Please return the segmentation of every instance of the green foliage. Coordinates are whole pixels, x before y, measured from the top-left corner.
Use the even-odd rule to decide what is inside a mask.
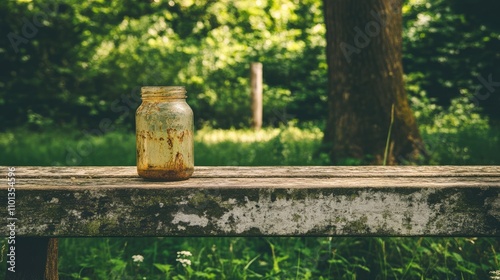
[[[470,96],[464,95],[452,100],[451,105],[446,109],[434,103],[422,92],[419,98],[414,97],[409,100],[416,113],[417,121],[420,125],[420,130],[426,144],[427,153],[430,155],[430,164],[469,165],[484,164],[482,165],[497,164],[500,162],[500,131],[496,128],[491,128],[488,119],[480,114],[480,108],[470,101]]]
[[[348,244],[343,244],[341,239],[333,239],[332,252],[333,257],[327,262],[333,266],[332,270],[339,279],[350,279],[354,276],[361,279],[457,279],[486,279],[489,271],[494,270],[498,263],[498,255],[492,246],[496,245],[492,239],[460,238],[372,238],[368,239],[356,239]],[[477,246],[485,246],[481,254],[475,255]],[[357,252],[352,255],[352,251]]]
[[[43,25],[28,42],[13,47],[8,39],[0,42],[0,52],[10,54],[1,58],[8,67],[0,72],[6,83],[0,83],[0,119],[10,127],[26,124],[36,127],[45,124],[74,124],[82,128],[96,127],[101,119],[108,118],[130,129],[133,119],[133,112],[139,103],[138,87],[142,85],[185,85],[198,122],[221,127],[243,127],[249,125],[249,64],[254,61],[264,62],[265,102],[266,123],[270,122],[274,111],[288,107],[293,114],[304,119],[317,119],[317,112],[324,112],[325,106],[316,104],[325,98],[324,27],[322,23],[321,2],[312,0],[295,2],[285,0],[275,1],[156,1],[118,1],[109,5],[97,0],[79,2],[60,0],[48,4],[13,1],[5,1],[0,4],[0,29],[23,36],[23,16],[29,20],[45,11],[47,4],[52,9]]]
[[[97,0],[77,2],[65,0],[47,2],[6,1],[0,2],[0,28],[5,36],[21,36],[26,42],[12,44],[10,39],[0,41],[1,63],[5,66],[0,69],[0,120],[5,124],[2,129],[27,125],[32,128],[45,128],[63,124],[89,129],[98,126],[101,120],[110,119],[114,124],[130,129],[133,123],[133,113],[139,102],[139,86],[144,85],[186,85],[189,97],[188,101],[193,108],[198,126],[208,124],[214,127],[246,127],[249,123],[249,63],[256,61],[264,63],[264,122],[275,127],[284,110],[300,121],[322,121],[326,112],[326,86],[325,31],[320,0],[238,1],[221,0],[215,1],[121,1],[106,3]],[[492,0],[481,0],[479,5],[466,0],[443,1],[407,0],[403,7],[404,22],[403,43],[407,91],[414,97],[429,96],[441,106],[448,106],[453,98],[466,94],[490,116],[498,118],[498,86],[487,86],[484,81],[498,81],[500,25],[491,11],[499,4]],[[33,26],[37,32],[25,36],[26,26]],[[34,18],[44,18],[39,27]]]
[[[70,166],[79,165],[135,165],[135,155],[133,152],[135,148],[135,136],[129,133],[119,132],[111,132],[104,135],[99,135],[87,134],[80,132],[61,130],[48,133],[34,133],[24,130],[17,130],[14,132],[7,132],[0,135],[0,150],[2,155],[1,164],[10,165],[43,165],[41,166],[60,165]]]
[[[291,124],[277,128],[267,128],[259,131],[245,130],[224,130],[205,127],[195,132],[195,164],[201,166],[241,165],[246,166],[273,165],[329,165],[328,155],[319,153],[323,134],[317,126],[299,128]],[[102,166],[107,165],[135,165],[135,136],[130,132],[115,131],[104,134],[94,131],[76,132],[72,130],[55,130],[43,133],[34,133],[21,129],[0,133],[0,165],[61,165],[65,166],[84,165]],[[487,121],[477,113],[477,109],[465,99],[458,99],[453,102],[452,106],[445,110],[436,105],[416,104],[424,109],[425,114],[419,115],[422,124],[421,129],[432,164],[453,164],[457,165],[478,164],[498,164],[500,160],[500,131],[490,127]],[[360,165],[359,161],[347,160],[341,165]]]
[[[60,279],[67,279],[159,279],[406,279],[488,279],[490,272],[500,270],[499,240],[492,238],[383,238],[305,237],[282,238],[268,237],[236,237],[234,238],[109,238],[105,239],[71,238],[60,239]],[[133,260],[139,254],[143,259]]]
[[[419,97],[422,92],[431,97],[440,105],[449,105],[452,99],[465,94],[469,96],[470,101],[484,108],[487,114],[498,119],[500,117],[498,109],[500,98],[498,94],[498,85],[488,87],[484,82],[490,76],[494,82],[500,75],[498,65],[500,61],[500,56],[497,51],[500,45],[500,25],[497,16],[492,15],[491,11],[500,8],[498,1],[490,0],[483,0],[474,2],[466,0],[454,0],[450,1],[442,0],[433,1],[419,0],[407,0],[403,8],[404,25],[403,34],[403,62],[407,77],[406,81],[408,94]]]
[[[111,121],[113,127],[132,128],[134,110],[139,105],[138,87],[142,85],[186,85],[198,126],[209,125],[196,132],[196,165],[328,165],[327,157],[317,154],[323,133],[316,127],[301,129],[289,124],[256,132],[248,130],[218,130],[209,127],[246,127],[249,122],[249,63],[256,61],[264,63],[264,115],[266,124],[275,127],[295,119],[302,122],[323,120],[326,113],[326,74],[324,29],[320,0],[292,1],[190,1],[81,1],[59,0],[45,4],[40,1],[0,1],[0,29],[4,39],[11,32],[23,36],[23,26],[38,14],[46,14],[42,25],[26,43],[19,43],[17,53],[9,40],[0,41],[0,121],[4,124],[0,138],[0,165],[135,165],[135,137],[130,132],[119,130],[109,132],[100,125]],[[223,279],[487,279],[490,271],[500,271],[499,240],[490,238],[172,238],[60,239],[60,279]],[[500,132],[491,127],[477,105],[493,117],[498,117],[498,88],[488,89],[480,79],[498,81],[499,44],[498,3],[491,0],[459,0],[445,1],[407,0],[403,6],[404,26],[403,43],[406,87],[433,164],[500,164]],[[192,251],[191,265],[186,267],[176,260],[176,251]],[[144,262],[134,262],[132,255],[144,255]],[[92,130],[76,132],[74,128]],[[345,164],[359,164],[348,160]]]

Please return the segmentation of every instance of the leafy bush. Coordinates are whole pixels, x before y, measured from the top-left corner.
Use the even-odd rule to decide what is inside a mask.
[[[422,92],[420,98],[411,98],[410,100],[413,108],[416,113],[417,121],[420,125],[420,130],[426,144],[426,149],[430,156],[430,164],[466,165],[487,164],[498,164],[500,161],[500,131],[496,128],[491,128],[488,119],[480,114],[481,109],[472,102],[469,96],[466,95],[453,99],[450,106],[446,109],[437,105]]]

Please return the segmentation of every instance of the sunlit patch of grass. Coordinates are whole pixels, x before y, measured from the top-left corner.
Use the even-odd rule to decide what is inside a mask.
[[[203,127],[205,128],[196,131],[195,137],[195,141],[199,143],[212,144],[217,144],[223,142],[251,143],[258,142],[265,142],[269,141],[275,137],[280,133],[280,128],[267,128],[261,129],[256,131],[248,129],[231,129],[227,130],[221,129],[213,129],[209,127]]]
[[[248,166],[279,165],[324,165],[328,163],[328,159],[321,157],[318,153],[323,135],[322,131],[317,128],[304,129],[300,129],[296,127],[290,126],[279,128],[268,128],[257,131],[249,130],[220,130],[207,128],[197,131],[195,139],[195,164],[212,166],[221,165],[244,165]]]
[[[319,148],[323,134],[319,128],[301,129],[292,126],[279,128],[265,128],[258,131],[248,130],[228,130],[204,128],[195,132],[195,166],[231,165],[322,165],[329,162],[323,158],[318,158],[314,156]],[[54,131],[43,133],[34,133],[24,130],[18,130],[0,134],[0,151],[2,155],[0,163],[4,165],[77,166],[94,165],[98,166],[111,165],[135,165],[135,137],[134,133],[116,131],[100,136],[86,136],[76,131]]]

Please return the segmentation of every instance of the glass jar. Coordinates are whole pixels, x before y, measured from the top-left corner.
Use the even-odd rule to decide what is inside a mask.
[[[141,93],[142,103],[136,111],[136,137],[137,159],[137,169],[139,176],[148,179],[169,181],[182,180],[188,179],[192,175],[194,168],[193,115],[193,111],[186,102],[186,91],[184,87],[176,86],[147,86],[141,88]]]

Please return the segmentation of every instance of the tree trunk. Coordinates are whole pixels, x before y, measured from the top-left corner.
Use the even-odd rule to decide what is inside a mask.
[[[329,98],[329,112],[324,142],[332,147],[330,156],[334,164],[341,164],[353,159],[364,164],[383,164],[387,140],[391,125],[391,109],[394,105],[394,120],[388,142],[387,164],[394,164],[406,162],[414,162],[425,154],[420,134],[408,102],[404,87],[402,61],[402,5],[400,0],[324,0],[324,11],[327,34],[327,51]]]

